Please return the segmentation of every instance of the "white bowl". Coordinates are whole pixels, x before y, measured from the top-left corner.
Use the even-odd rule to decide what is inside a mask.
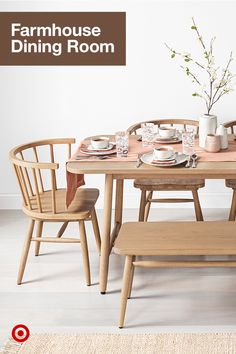
[[[154,148],[153,153],[154,159],[159,160],[163,160],[168,159],[172,157],[174,153],[174,149],[170,146],[161,146],[157,148]]]
[[[165,138],[170,138],[174,137],[176,133],[176,129],[174,128],[163,127],[159,127],[159,136]]]
[[[97,137],[92,139],[91,140],[91,145],[93,149],[104,149],[108,148],[109,144],[109,138],[107,137]]]

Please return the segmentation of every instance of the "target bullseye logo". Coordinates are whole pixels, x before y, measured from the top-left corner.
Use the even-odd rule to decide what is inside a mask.
[[[29,337],[30,336],[30,332],[28,327],[22,324],[17,324],[12,330],[12,338],[16,341],[21,343],[26,341]]]

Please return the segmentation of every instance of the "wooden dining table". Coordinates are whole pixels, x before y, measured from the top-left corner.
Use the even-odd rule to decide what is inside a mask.
[[[124,180],[131,179],[142,178],[153,179],[151,178],[176,179],[236,179],[236,161],[232,162],[226,162],[220,161],[208,162],[199,160],[196,168],[185,168],[184,165],[172,167],[158,167],[145,164],[141,164],[137,169],[136,165],[136,161],[120,161],[100,160],[92,161],[86,160],[76,161],[72,160],[67,162],[67,171],[74,174],[105,175],[104,201],[103,222],[103,227],[101,245],[100,272],[100,290],[102,294],[106,294],[108,277],[109,261],[109,255],[116,237],[122,224],[123,200],[123,190]],[[112,229],[112,215],[113,187],[114,181],[116,182],[114,224]],[[130,139],[137,139],[137,136],[131,136]]]

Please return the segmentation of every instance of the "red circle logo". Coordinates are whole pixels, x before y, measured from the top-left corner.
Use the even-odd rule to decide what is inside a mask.
[[[30,332],[28,327],[22,324],[18,324],[20,325],[16,325],[12,330],[12,338],[16,341],[21,343],[26,341],[29,337],[30,336]]]

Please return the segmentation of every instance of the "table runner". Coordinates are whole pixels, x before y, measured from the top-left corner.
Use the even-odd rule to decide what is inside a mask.
[[[197,138],[195,141],[195,150],[198,156],[200,161],[210,161],[214,162],[219,161],[225,162],[229,161],[236,162],[236,141],[234,140],[234,136],[229,135],[229,145],[228,149],[219,151],[218,153],[210,153],[205,151],[199,147],[199,142]],[[112,155],[107,159],[101,161],[109,163],[117,161],[119,162],[124,161],[128,162],[132,161],[136,161],[138,154],[141,154],[149,152],[153,150],[153,147],[143,147],[137,136],[131,136],[129,142],[129,152],[127,157],[119,158]],[[85,184],[84,175],[80,174],[74,174],[67,171],[67,189],[66,202],[67,208],[73,200],[77,190],[77,188]],[[84,155],[86,161],[88,155],[82,153],[80,148],[83,144],[87,144],[85,139],[79,146],[77,150],[73,155],[70,161],[75,161],[80,162],[76,158],[78,155],[81,159]],[[176,144],[169,144],[178,152],[182,152],[182,143],[178,143]],[[95,156],[90,156],[88,160],[89,162],[100,161],[99,157]],[[163,144],[153,144],[157,147]]]

